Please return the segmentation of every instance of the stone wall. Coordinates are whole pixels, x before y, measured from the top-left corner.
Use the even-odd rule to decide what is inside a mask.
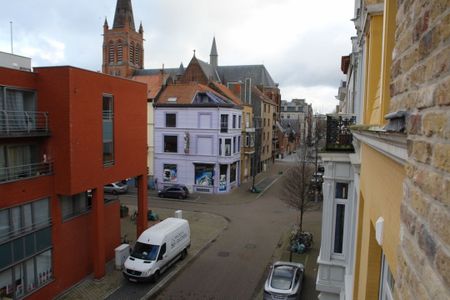
[[[398,254],[398,274],[396,284],[396,298],[401,299],[449,299],[450,295],[450,87],[450,0],[398,0],[396,40],[393,56],[391,91],[391,111],[406,109],[409,113],[407,120],[408,158],[406,168],[407,178],[404,183],[404,197],[401,207],[401,215],[400,244]]]

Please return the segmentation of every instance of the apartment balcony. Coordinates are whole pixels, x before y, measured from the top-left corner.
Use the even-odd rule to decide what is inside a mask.
[[[25,111],[16,111],[0,110],[0,138],[22,137],[35,136],[49,136],[50,133],[49,128],[49,120],[47,112]]]
[[[23,165],[19,165],[7,167],[0,167],[0,184],[13,181],[21,180],[29,178],[48,175],[52,174],[52,162],[39,162],[37,163],[32,163]]]
[[[356,116],[352,115],[336,114],[327,115],[327,119],[326,142],[325,151],[334,151],[353,152],[354,150],[352,142],[352,135],[349,127],[355,124],[356,120]]]

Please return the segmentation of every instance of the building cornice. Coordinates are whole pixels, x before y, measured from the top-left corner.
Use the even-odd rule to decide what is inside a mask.
[[[406,134],[381,131],[363,130],[351,129],[354,139],[369,146],[375,150],[387,156],[397,162],[403,165],[406,163],[407,157],[407,151]]]

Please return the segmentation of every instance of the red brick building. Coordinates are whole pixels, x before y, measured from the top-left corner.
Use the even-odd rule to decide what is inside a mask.
[[[147,211],[146,160],[146,84],[66,66],[56,67],[36,68],[31,72],[0,68],[0,298],[14,298],[49,299],[59,294],[91,273],[98,279],[105,275],[105,262],[113,258],[115,249],[120,243],[119,200],[105,201],[103,189],[104,184],[135,176],[139,181],[138,194],[139,211]],[[147,227],[146,216],[142,215],[138,221],[138,233]],[[87,192],[92,189],[92,196]]]

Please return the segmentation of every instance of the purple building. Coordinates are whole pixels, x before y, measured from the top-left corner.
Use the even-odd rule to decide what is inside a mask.
[[[154,175],[157,179],[159,188],[174,184],[185,184],[191,192],[219,193],[228,192],[240,184],[240,157],[242,113],[239,99],[227,92],[228,98],[205,85],[197,83],[167,85],[156,101],[154,113],[155,118],[154,129]],[[227,88],[221,85],[222,90]]]

